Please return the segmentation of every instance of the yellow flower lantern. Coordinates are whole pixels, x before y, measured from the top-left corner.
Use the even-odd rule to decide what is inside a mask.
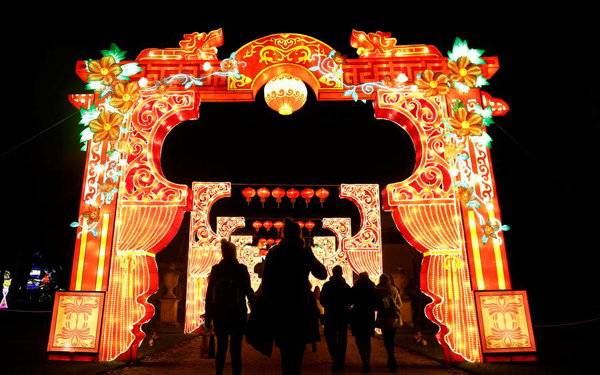
[[[305,104],[307,97],[307,88],[303,81],[296,77],[289,74],[282,74],[270,80],[265,86],[264,90],[265,100],[269,107],[283,115],[289,115],[301,108]]]

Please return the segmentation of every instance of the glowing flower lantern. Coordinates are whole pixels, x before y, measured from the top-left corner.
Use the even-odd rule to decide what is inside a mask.
[[[257,233],[259,232],[260,228],[262,228],[263,225],[262,222],[258,221],[254,221],[252,225],[255,229]]]
[[[264,90],[265,100],[269,107],[283,115],[289,115],[298,110],[305,104],[307,97],[307,88],[303,81],[296,77],[289,74],[282,74],[272,79],[265,85]]]
[[[268,233],[273,226],[273,223],[272,222],[267,220],[268,221],[263,222],[263,226],[266,230]]]
[[[286,192],[286,196],[290,199],[292,203],[292,206],[293,208],[296,201],[296,199],[300,196],[300,192],[297,189],[293,188]]]
[[[256,195],[256,191],[253,188],[249,187],[242,191],[242,195],[245,197],[248,204],[249,205],[251,201],[252,198]]]
[[[272,196],[276,198],[278,209],[281,201],[281,198],[285,196],[286,194],[284,190],[278,187],[272,191]]]
[[[258,189],[257,194],[260,198],[261,204],[262,202],[262,206],[264,209],[264,205],[266,198],[268,198],[270,195],[270,191],[264,187]]]
[[[280,232],[284,225],[282,221],[276,221],[273,225],[275,229],[276,229],[278,234],[280,234]]]
[[[315,192],[315,195],[318,197],[321,204],[321,209],[323,206],[324,200],[329,196],[329,192],[327,189],[321,188]]]
[[[309,188],[306,188],[302,190],[301,194],[304,199],[305,198],[307,209],[311,199],[314,195],[315,194],[314,190]]]
[[[308,230],[308,231],[310,235],[312,230],[315,226],[315,223],[311,221],[307,221],[305,224],[305,226]]]

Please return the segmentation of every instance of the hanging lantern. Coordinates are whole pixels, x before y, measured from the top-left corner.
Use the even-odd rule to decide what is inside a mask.
[[[264,187],[263,187],[259,189],[258,188],[257,194],[260,198],[261,204],[262,202],[262,207],[264,208],[265,199],[269,197],[270,195],[270,191]]]
[[[284,225],[282,221],[276,221],[273,225],[275,229],[276,229],[278,234],[280,234],[280,232]]]
[[[311,221],[307,221],[305,224],[305,226],[308,230],[310,236],[312,230],[315,226],[315,223]]]
[[[258,221],[254,221],[252,225],[255,229],[257,233],[258,233],[261,227],[263,226],[262,222]]]
[[[277,205],[278,209],[281,201],[281,198],[285,196],[285,191],[282,189],[278,187],[272,191],[272,196],[276,198]]]
[[[273,226],[273,223],[272,222],[267,220],[268,221],[263,222],[263,226],[266,230],[268,233]]]
[[[256,195],[256,191],[253,188],[249,187],[242,191],[242,195],[245,197],[248,204],[249,205],[251,201],[252,198]]]
[[[304,228],[305,224],[301,221],[296,221],[296,222],[299,226],[301,230]]]
[[[301,194],[304,199],[305,198],[307,209],[311,198],[313,197],[315,193],[313,189],[307,188],[305,188],[302,192]]]
[[[258,246],[261,250],[262,249],[266,248],[267,242],[268,241],[264,238],[260,238],[258,242]]]
[[[293,208],[296,201],[296,199],[300,196],[300,192],[297,189],[293,188],[291,189],[290,189],[286,192],[286,196],[290,199],[292,203],[292,206]]]
[[[271,246],[275,243],[275,240],[272,238],[268,238],[270,239],[267,239],[267,243],[270,247]]]
[[[321,204],[321,208],[323,208],[323,204],[325,199],[329,196],[329,192],[327,189],[321,188],[315,192],[315,195],[318,197]]]
[[[303,81],[296,77],[289,74],[284,73],[272,79],[265,85],[264,90],[265,100],[269,107],[283,115],[289,115],[298,110],[305,104],[307,97],[307,88]]]
[[[278,245],[279,245],[282,239],[280,238],[279,238],[275,240],[275,244]]]
[[[268,254],[268,250],[264,249],[260,249],[262,250],[259,250],[259,256],[261,256],[262,257],[267,255]]]

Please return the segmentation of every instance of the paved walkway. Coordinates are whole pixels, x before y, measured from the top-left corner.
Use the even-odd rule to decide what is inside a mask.
[[[215,370],[214,360],[199,358],[200,340],[196,338],[182,342],[167,350],[150,355],[141,360],[136,364],[110,371],[108,374],[213,374]],[[398,347],[396,347],[396,357],[399,363],[398,374],[468,374],[460,370],[447,366],[437,361],[420,354]],[[278,350],[275,350],[271,359],[259,353],[244,342],[243,351],[243,373],[249,375],[255,374],[264,375],[275,375],[280,374],[280,359]],[[303,374],[310,374],[319,375],[331,373],[331,360],[327,351],[326,343],[322,341],[317,344],[317,351],[313,353],[308,345],[304,357]],[[371,374],[389,374],[390,372],[386,367],[386,355],[382,340],[372,339]],[[342,374],[355,374],[362,373],[362,365],[353,338],[349,336],[346,367]],[[224,375],[231,374],[229,357],[225,369]]]

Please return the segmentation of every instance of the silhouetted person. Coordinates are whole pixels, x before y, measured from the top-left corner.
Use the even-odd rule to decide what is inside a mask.
[[[351,291],[353,304],[351,316],[351,327],[360,356],[363,363],[363,372],[370,372],[371,338],[374,334],[375,324],[375,312],[379,307],[379,300],[375,289],[375,285],[369,278],[367,272],[361,272]]]
[[[347,332],[349,316],[349,309],[352,303],[351,289],[343,277],[343,270],[341,266],[337,265],[333,268],[331,278],[324,285],[320,297],[321,303],[325,310],[324,322],[325,328],[324,332],[329,352],[333,361],[332,371],[336,372],[341,371],[344,367],[346,355],[347,343]]]
[[[309,281],[309,291],[310,295],[309,304],[309,328],[310,330],[308,343],[309,341],[311,345],[312,352],[316,352],[317,348],[316,343],[321,341],[320,332],[320,321],[319,319],[320,315],[317,298],[315,292],[310,290],[312,286]]]
[[[280,244],[272,247],[266,258],[263,273],[263,282],[262,291],[270,310],[272,329],[274,335],[275,343],[280,349],[282,361],[282,371],[284,375],[301,373],[302,361],[306,343],[310,342],[310,294],[308,276],[310,272],[318,279],[324,279],[328,276],[326,269],[314,256],[311,249],[305,245],[300,233],[300,227],[293,220],[286,218],[284,222],[283,238]]]
[[[382,330],[384,345],[388,355],[387,367],[394,373],[397,369],[398,365],[394,356],[395,341],[395,336],[397,329],[401,327],[402,321],[400,311],[402,302],[397,288],[392,285],[391,279],[388,274],[383,273],[380,277],[376,290],[381,301],[381,305],[377,317],[376,326]]]
[[[229,343],[230,340],[230,352],[232,367],[232,374],[237,375],[241,374],[241,349],[243,336],[247,319],[247,308],[246,298],[252,303],[255,297],[250,282],[250,277],[246,266],[239,263],[236,258],[236,246],[223,238],[221,245],[223,260],[213,267],[210,274],[206,297],[206,313],[205,317],[206,327],[210,329],[214,323],[214,327],[217,340],[216,365],[216,375],[222,375]]]

